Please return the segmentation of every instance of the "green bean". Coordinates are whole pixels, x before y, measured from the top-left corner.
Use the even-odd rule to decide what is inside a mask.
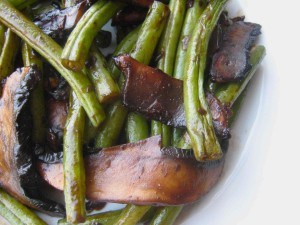
[[[122,105],[121,101],[117,101],[108,107],[107,112],[107,117],[103,124],[100,128],[99,132],[95,139],[95,147],[99,148],[102,147],[110,147],[116,144],[117,142],[127,116],[127,109]]]
[[[203,0],[194,0],[193,3],[192,7],[188,8],[184,21],[179,41],[177,48],[175,63],[174,71],[173,76],[178,79],[183,80],[186,58],[187,48],[192,36],[194,28],[196,24],[195,21],[197,21],[201,15],[206,6],[203,2]]]
[[[205,96],[203,84],[204,80],[204,75],[206,63],[206,56],[209,40],[212,32],[224,7],[227,0],[214,0],[210,2],[197,23],[194,29],[192,37],[187,51],[184,81],[184,105],[186,116],[187,129],[191,139],[195,156],[198,161],[205,161],[216,160],[222,157],[222,150],[215,134],[212,122],[212,118]]]
[[[143,217],[151,207],[152,206],[143,206],[127,205],[122,211],[120,215],[112,224],[115,225],[132,225],[138,223]]]
[[[110,68],[112,72],[112,76],[116,81],[120,76],[121,72],[118,68],[114,63],[113,57],[121,54],[128,53],[132,50],[138,38],[139,30],[140,30],[140,26],[130,32],[120,43],[115,50],[112,56],[108,62],[109,68]]]
[[[266,53],[265,54],[266,51],[264,46],[256,46],[251,50],[250,55],[250,63],[252,67],[251,68],[247,73],[247,74],[244,79],[238,82],[232,82],[221,84],[216,84],[215,90],[215,94],[216,96],[222,103],[227,105],[231,107],[252,78],[261,62],[263,59]]]
[[[112,101],[116,99],[120,94],[120,90],[118,86],[111,76],[111,72],[108,69],[107,63],[105,59],[101,53],[96,47],[92,47],[90,53],[90,63],[88,63],[87,69],[87,73],[94,86],[97,95],[100,102],[101,103],[107,103]]]
[[[1,54],[5,41],[5,37],[6,27],[2,24],[0,22],[0,52]]]
[[[129,113],[127,118],[126,129],[126,137],[129,142],[135,142],[148,138],[149,136],[148,122],[147,121],[142,115],[134,113]]]
[[[67,68],[75,71],[79,71],[83,69],[86,60],[92,43],[98,32],[108,21],[112,16],[124,6],[124,4],[105,0],[100,0],[93,5],[83,16],[78,23],[68,38],[67,42],[63,50],[61,57],[62,64]]]
[[[180,33],[182,26],[184,18],[185,12],[186,0],[171,0],[169,4],[170,14],[166,25],[166,29],[165,29],[158,47],[158,51],[160,58],[158,62],[157,67],[168,75],[173,76],[173,72],[177,47],[179,40]],[[156,135],[162,134],[162,138],[163,146],[170,146],[171,142],[171,127],[164,125],[160,122],[156,121],[152,121],[151,128],[151,134]]]
[[[11,211],[6,208],[4,204],[0,201],[0,214],[3,218],[7,219],[5,220],[11,224],[16,225],[23,225],[23,224],[19,218],[14,215]],[[1,218],[0,221],[1,223]]]
[[[158,209],[154,217],[150,223],[150,225],[172,225],[175,221],[178,216],[182,210],[183,208],[183,206],[168,206],[170,207],[165,207]]]
[[[21,10],[24,9],[37,1],[38,0],[7,0],[9,3],[13,5],[17,8]]]
[[[31,113],[33,117],[33,128],[32,139],[34,143],[42,145],[44,142],[46,137],[45,120],[46,113],[45,110],[45,104],[43,86],[43,79],[40,80],[36,88],[33,91],[30,99],[30,103]],[[23,42],[22,45],[22,54],[23,62],[24,66],[37,66],[38,70],[42,73],[43,67],[42,61],[36,56],[32,49],[27,43]]]
[[[195,21],[197,21],[201,15],[206,6],[206,4],[204,4],[203,0],[194,0],[192,6],[191,4],[187,10],[184,20],[184,21],[179,40],[180,40],[178,44],[177,49],[174,69],[173,76],[178,79],[183,80],[185,63],[186,61],[186,57],[187,47],[191,38],[195,25]],[[178,145],[178,140],[180,140],[185,131],[184,129],[176,128],[175,127],[172,131],[172,143],[173,147]]]
[[[5,1],[0,1],[0,19],[3,24],[12,29],[13,33],[14,32],[24,40],[34,49],[41,55],[49,61],[49,62],[67,81],[76,94],[78,99],[81,103],[94,126],[97,126],[104,120],[105,116],[104,112],[101,106],[98,101],[95,93],[92,89],[92,85],[88,78],[81,72],[75,72],[68,70],[61,64],[60,59],[61,54],[62,50],[58,44],[45,34],[29,20],[26,17],[11,6]]]
[[[140,30],[138,35],[139,37],[134,48],[130,53],[131,57],[144,64],[149,64],[156,46],[156,44],[162,33],[166,23],[167,18],[169,15],[169,10],[167,6],[160,2],[154,1],[144,22]],[[134,142],[145,138],[148,133],[148,127],[146,119],[140,115],[136,113],[130,113],[127,122],[127,137],[132,139],[128,139],[129,142]],[[128,132],[133,132],[132,134],[128,133]]]
[[[105,225],[111,225],[113,221],[115,221],[121,213],[121,210],[118,210],[114,211],[110,211],[102,213],[100,213],[92,215],[86,217],[86,221],[83,223],[79,223],[82,225],[94,225],[98,224]],[[58,221],[58,225],[72,225],[72,223],[69,223],[65,220],[67,219],[62,219]]]
[[[0,82],[8,76],[13,72],[14,63],[19,46],[20,41],[16,34],[15,35],[11,29],[7,29],[5,37],[5,41],[3,47],[0,58]]]
[[[85,173],[82,148],[83,148],[83,140],[85,124],[85,113],[78,100],[76,97],[75,93],[71,90],[70,98],[70,102],[69,106],[68,115],[65,127],[63,149],[64,153],[63,156],[64,178],[64,191],[66,210],[66,215],[67,221],[71,223],[75,223],[84,222],[86,214],[85,207]]]
[[[84,136],[84,144],[88,144],[87,145],[91,144],[93,140],[94,140],[98,133],[99,129],[99,127],[94,127],[92,123],[88,118],[87,116],[86,118],[85,128],[84,131],[85,129]]]
[[[0,201],[6,208],[8,210],[14,214],[18,219],[22,221],[23,224],[28,225],[33,225],[31,224],[38,225],[46,225],[46,223],[41,219],[33,212],[21,203],[19,202],[1,189],[0,190]]]

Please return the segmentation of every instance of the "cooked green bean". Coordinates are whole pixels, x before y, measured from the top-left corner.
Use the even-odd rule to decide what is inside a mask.
[[[158,62],[157,67],[168,75],[173,76],[173,72],[177,47],[182,26],[184,19],[186,4],[186,0],[171,0],[169,4],[170,14],[163,34],[162,35],[161,40],[158,47],[158,53],[160,57]],[[171,127],[165,125],[158,121],[151,121],[151,131],[152,135],[157,135],[161,134],[162,138],[163,146],[171,146]]]
[[[54,41],[49,37],[42,32],[38,27],[22,14],[5,1],[0,1],[0,19],[3,24],[10,28],[19,36],[41,55],[48,60],[48,61],[67,81],[76,94],[78,99],[81,103],[94,126],[97,126],[104,120],[105,116],[104,112],[101,106],[98,101],[95,93],[92,89],[92,85],[88,78],[81,72],[74,72],[67,69],[61,64],[60,59],[61,54],[62,50],[60,46]]]
[[[154,217],[150,223],[150,225],[172,225],[175,221],[178,216],[182,210],[183,208],[183,206],[167,206],[169,207],[165,207],[158,209]]]
[[[92,47],[90,51],[90,61],[92,61],[88,63],[87,69],[87,73],[94,86],[97,95],[100,102],[101,103],[108,103],[116,99],[120,94],[120,90],[117,84],[113,79],[111,75],[111,73],[108,69],[107,63],[105,59],[101,53],[96,47]]]
[[[131,51],[130,56],[140,62],[145,64],[149,64],[156,46],[156,44],[161,35],[166,23],[167,19],[169,15],[169,8],[161,2],[154,1],[144,22],[139,32],[138,37],[139,37],[133,50]],[[129,142],[134,142],[145,138],[149,131],[146,119],[140,115],[136,113],[130,113],[127,121],[127,137],[132,139],[128,139]],[[128,133],[129,132],[134,132],[132,133]]]
[[[203,84],[204,82],[204,75],[206,63],[206,56],[209,40],[212,32],[224,7],[227,0],[212,0],[208,5],[196,25],[188,47],[186,59],[184,82],[184,105],[186,116],[187,129],[190,136],[193,149],[197,160],[200,161],[205,161],[216,160],[222,157],[222,151],[214,130],[212,122],[212,118],[205,96]]]
[[[122,211],[118,218],[112,223],[110,224],[112,225],[133,225],[139,222],[151,207],[152,206],[143,206],[127,205]]]
[[[41,219],[33,212],[21,203],[19,202],[1,189],[0,190],[0,201],[6,208],[8,210],[12,213],[20,220],[21,220],[23,224],[28,225],[33,225],[31,224],[38,225],[46,225],[46,223]]]
[[[17,8],[21,10],[22,9],[24,9],[37,1],[38,0],[7,0],[9,3],[13,5]]]
[[[84,110],[81,106],[74,92],[71,90],[70,98],[70,102],[68,111],[68,115],[65,127],[63,149],[64,185],[64,191],[66,210],[66,217],[68,222],[73,223],[81,223],[85,221],[86,212],[85,207],[85,173],[83,157],[83,142],[85,123],[85,114]]]
[[[256,46],[251,50],[250,55],[250,63],[252,67],[251,68],[247,73],[247,74],[244,79],[238,82],[232,82],[221,84],[214,84],[216,85],[215,90],[215,94],[218,99],[224,104],[229,105],[227,106],[232,106],[238,97],[240,95],[247,85],[252,78],[265,55],[265,47],[263,46]]]
[[[10,29],[7,29],[5,36],[5,40],[2,51],[0,57],[0,82],[12,73],[14,68],[14,63],[19,46],[20,41],[16,34]]]
[[[194,0],[193,3],[192,7],[188,8],[184,21],[180,36],[180,40],[177,47],[177,48],[174,71],[173,76],[178,79],[183,80],[185,67],[186,59],[187,48],[192,36],[194,28],[196,25],[195,21],[197,21],[200,17],[202,13],[206,6],[203,2],[205,1],[201,0]]]
[[[37,144],[43,145],[46,137],[45,120],[46,114],[45,109],[45,105],[43,85],[43,79],[40,80],[36,88],[33,91],[30,99],[30,103],[31,113],[33,117],[33,127],[32,140]],[[27,43],[23,42],[22,45],[22,57],[24,66],[37,66],[38,70],[42,73],[43,67],[42,61],[36,56],[32,49]]]
[[[122,129],[127,116],[127,109],[122,105],[121,101],[117,101],[108,107],[107,112],[107,117],[103,124],[100,128],[99,132],[95,139],[95,147],[99,148],[104,147],[110,147],[116,144],[117,142]]]
[[[115,13],[121,9],[125,5],[123,3],[113,2],[112,1],[100,0],[93,5],[83,16],[78,23],[68,38],[67,42],[64,48],[61,56],[62,64],[67,68],[75,71],[79,71],[83,69],[85,63],[92,43],[98,32],[108,21]]]
[[[203,0],[195,0],[190,2],[193,4],[188,6],[190,7],[187,10],[184,20],[183,26],[181,32],[176,54],[175,65],[174,69],[173,76],[174,77],[183,81],[185,63],[186,61],[186,57],[187,47],[191,38],[193,31],[194,28],[196,24],[195,21],[197,21],[201,15],[206,6],[206,5]],[[175,127],[172,131],[172,143],[173,147],[178,145],[178,140],[180,140],[185,131],[184,129],[176,128]]]
[[[112,56],[108,62],[110,68],[112,72],[112,76],[116,81],[120,76],[121,72],[115,64],[114,65],[113,57],[118,55],[121,54],[128,53],[132,50],[135,45],[136,41],[137,41],[140,28],[140,26],[130,32],[120,43],[115,50]]]
[[[24,223],[22,223],[20,219],[14,215],[11,211],[6,208],[4,204],[0,201],[0,216],[1,216],[6,219],[6,221],[13,225],[24,225]],[[1,219],[0,221],[1,223]]]
[[[6,27],[2,24],[0,22],[0,52],[1,54],[5,41],[5,37]]]
[[[120,215],[121,211],[122,210],[117,210],[115,211],[110,211],[96,214],[92,215],[86,217],[86,221],[83,223],[79,223],[82,225],[94,225],[98,224],[105,225],[112,225],[112,222]],[[58,225],[72,225],[72,223],[69,223],[65,220],[67,219],[62,219],[58,221]]]
[[[126,127],[126,137],[129,142],[136,142],[145,139],[149,137],[149,132],[148,123],[147,121],[142,115],[134,113],[129,113],[127,118]]]

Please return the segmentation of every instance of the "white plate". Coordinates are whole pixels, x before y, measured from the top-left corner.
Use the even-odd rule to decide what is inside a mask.
[[[292,68],[299,63],[299,34],[291,32],[300,28],[294,24],[297,19],[296,4],[292,0],[280,1],[254,0],[231,0],[227,6],[232,16],[246,15],[246,20],[262,24],[262,35],[259,41],[267,47],[267,55],[254,79],[251,84],[241,112],[233,128],[229,150],[223,175],[217,185],[203,198],[196,204],[186,207],[176,222],[177,225],[229,225],[237,224],[241,225],[266,223],[271,224],[300,224],[298,219],[300,198],[299,194],[300,190],[299,183],[293,182],[299,179],[296,166],[298,162],[300,147],[296,144],[297,138],[300,139],[300,132],[296,133],[296,128],[300,126],[296,106],[300,104],[300,99],[296,100],[299,90],[299,86],[295,75],[300,76],[299,71]],[[46,216],[41,216],[50,224],[56,224],[56,221]],[[112,204],[105,209],[119,208],[120,206]],[[298,203],[295,207],[292,203]]]

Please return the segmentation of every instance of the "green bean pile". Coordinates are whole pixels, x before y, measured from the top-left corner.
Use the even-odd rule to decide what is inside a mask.
[[[207,89],[214,91],[215,95],[222,103],[234,108],[235,103],[242,94],[264,56],[265,50],[263,46],[256,46],[249,58],[252,67],[242,81],[222,84],[206,83],[207,54],[210,38],[226,5],[227,0],[194,0],[192,6],[188,0],[170,0],[168,5],[157,0],[151,5],[144,22],[128,33],[116,47],[111,55],[106,58],[96,46],[94,41],[100,30],[118,11],[127,5],[122,1],[98,0],[86,11],[68,37],[63,46],[42,32],[32,21],[28,12],[39,0],[0,0],[0,81],[2,82],[13,72],[17,55],[20,51],[24,66],[37,66],[42,72],[44,60],[59,72],[71,88],[67,120],[64,131],[63,150],[64,184],[64,194],[66,217],[58,221],[58,224],[76,224],[133,225],[143,221],[153,225],[172,225],[185,206],[171,206],[163,207],[128,205],[121,210],[106,212],[91,215],[86,211],[84,153],[84,144],[93,143],[94,148],[105,148],[119,144],[121,137],[127,142],[136,142],[157,135],[162,135],[162,146],[172,146],[187,149],[193,149],[195,158],[201,162],[218,160],[224,156],[214,130],[212,116],[205,95]],[[128,111],[122,104],[120,96],[124,83],[124,77],[114,62],[113,57],[126,53],[141,63],[154,65],[167,74],[183,81],[184,98],[184,107],[186,118],[186,129],[174,128],[153,120],[150,122],[140,114]],[[0,189],[0,215],[12,224],[46,224],[33,212]],[[33,142],[42,145],[45,139],[44,117],[46,113],[42,78],[32,94],[30,104],[33,120]],[[74,6],[78,1],[65,0],[60,3],[65,7]],[[90,58],[94,59],[91,66],[88,62]],[[199,110],[207,112],[203,115]],[[239,109],[233,109],[234,113]]]

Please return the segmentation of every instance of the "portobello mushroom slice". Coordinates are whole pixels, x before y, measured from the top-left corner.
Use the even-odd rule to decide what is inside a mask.
[[[25,68],[19,69],[7,78],[0,101],[0,150],[1,154],[0,161],[0,186],[11,195],[24,204],[32,208],[54,214],[62,214],[64,210],[60,205],[49,200],[43,198],[39,188],[44,184],[44,182],[36,171],[33,155],[34,155],[34,149],[31,141],[32,123],[30,111],[30,107],[28,103],[30,95],[35,85],[40,79],[40,75],[35,68],[26,67]]]
[[[245,74],[252,68],[249,62],[249,52],[252,47],[258,36],[261,32],[261,26],[258,24],[246,22],[242,21],[239,17],[239,19],[234,19],[232,24],[225,29],[220,46],[219,50],[214,54],[212,58],[212,62],[210,70],[210,79],[214,82],[222,83],[227,82],[234,81],[238,81],[244,78]]]
[[[161,121],[162,123],[176,127],[185,127],[186,125],[183,100],[183,83],[181,80],[170,77],[162,71],[140,63],[132,58],[128,55],[120,55],[114,59],[116,64],[125,76],[125,84],[122,93],[123,103],[129,110],[141,113],[147,118]],[[230,109],[222,104],[219,100],[214,97],[212,93],[207,93],[206,97],[209,105],[213,120],[215,131],[222,140],[230,137],[228,121],[230,113]]]
[[[62,9],[56,8],[50,11],[44,13],[35,17],[34,19],[34,23],[43,30],[44,33],[52,37],[53,38],[62,39],[75,27],[77,23],[83,15],[87,8],[88,2],[86,1],[82,1],[80,2],[74,6],[66,7],[68,8]]]
[[[98,153],[85,156],[86,180],[86,198],[95,202],[105,202],[130,203],[140,205],[178,205],[190,203],[196,201],[209,191],[217,181],[222,171],[224,163],[224,158],[211,164],[200,164],[190,153],[172,154],[170,152],[161,150],[161,136],[155,136],[141,141],[103,149]],[[38,169],[43,178],[51,185],[59,190],[63,190],[63,167],[62,163],[51,164],[42,162],[38,162]]]

